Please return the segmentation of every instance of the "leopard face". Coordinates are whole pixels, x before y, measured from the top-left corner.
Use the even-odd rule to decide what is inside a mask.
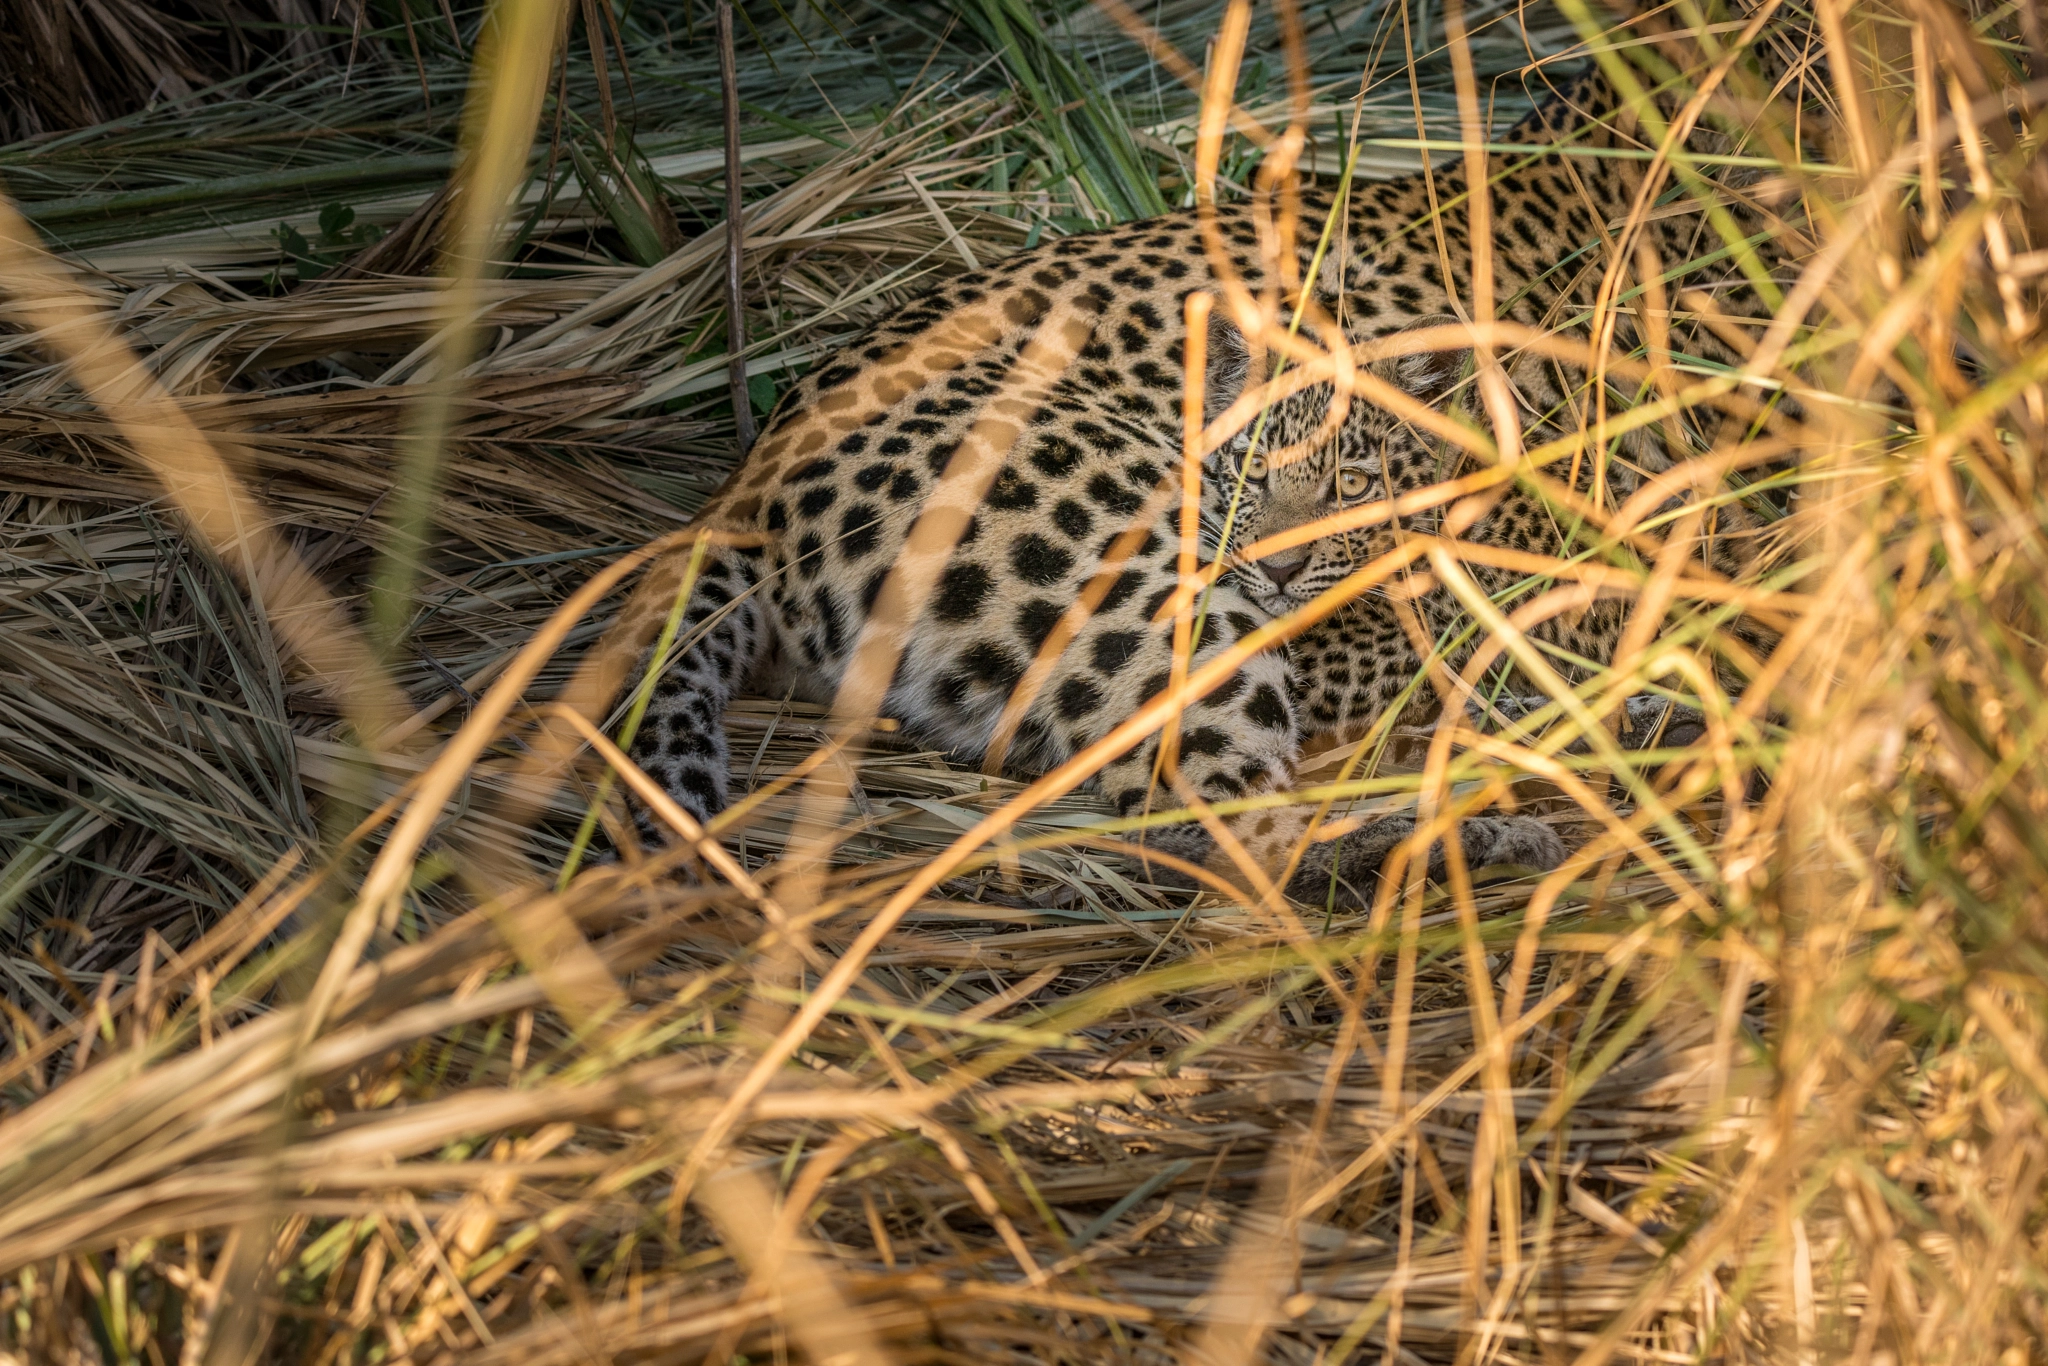
[[[1359,399],[1340,400],[1331,384],[1309,386],[1272,404],[1211,456],[1204,481],[1204,552],[1211,559],[1223,546],[1235,580],[1261,609],[1277,615],[1311,600],[1394,546],[1398,525],[1387,521],[1252,558],[1243,552],[1255,543],[1361,505],[1385,501],[1440,480],[1445,457],[1436,439],[1395,414]],[[1466,356],[1460,351],[1405,357],[1372,368],[1422,401],[1438,405],[1452,401]],[[1211,408],[1242,392],[1249,364],[1234,328],[1211,329]]]

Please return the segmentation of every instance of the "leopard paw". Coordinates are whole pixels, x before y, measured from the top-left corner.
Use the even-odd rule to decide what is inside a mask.
[[[1655,694],[1641,693],[1628,697],[1625,702],[1626,725],[1618,737],[1624,750],[1684,748],[1696,742],[1707,732],[1704,712]],[[1521,722],[1551,703],[1543,696],[1528,697],[1502,696],[1482,706],[1470,699],[1465,706],[1469,725],[1478,731],[1497,731],[1501,721],[1512,724]],[[1592,748],[1582,735],[1565,746],[1566,754],[1587,754]]]
[[[1561,839],[1550,826],[1533,817],[1473,817],[1462,822],[1459,831],[1468,865],[1475,867],[1508,864],[1544,870],[1555,868],[1564,861],[1567,852]]]

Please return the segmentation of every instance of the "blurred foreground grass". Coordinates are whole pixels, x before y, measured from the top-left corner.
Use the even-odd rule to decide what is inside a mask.
[[[1627,802],[1597,812],[1523,777],[1524,805],[1611,852],[1574,880],[1437,889],[1303,922],[1147,884],[1098,837],[1107,813],[1085,794],[1046,805],[915,906],[772,1075],[749,1071],[881,903],[1022,785],[953,769],[884,728],[841,746],[827,716],[769,697],[728,718],[754,812],[727,835],[743,878],[677,879],[678,854],[556,877],[603,770],[550,701],[615,717],[601,637],[634,548],[674,532],[731,465],[716,58],[703,5],[579,6],[530,147],[498,128],[516,191],[493,272],[469,271],[464,355],[435,268],[465,209],[448,190],[480,15],[386,5],[194,96],[0,149],[0,181],[54,257],[12,252],[0,280],[0,1357],[37,1362],[1721,1361],[2028,1362],[2043,1339],[2048,799],[2039,281],[2048,268],[2038,11],[1895,0],[1815,6],[1810,68],[1770,116],[1731,105],[1764,181],[1816,245],[1775,329],[1742,340],[1754,376],[1802,399],[1802,423],[1698,433],[1705,455],[1771,455],[1781,470],[1778,573],[1757,591],[1792,627],[1729,730],[1662,770],[1698,859]],[[1196,100],[1101,10],[962,1],[746,11],[739,32],[752,403],[922,286],[1040,239],[1188,202]],[[1397,175],[1461,128],[1439,8],[1305,3],[1312,66],[1305,171]],[[1493,127],[1521,114],[1530,63],[1584,61],[1578,6],[1465,9]],[[803,903],[776,902],[804,775],[824,764],[846,779],[848,839]],[[1289,118],[1275,16],[1261,6],[1236,98],[1270,127]],[[1224,7],[1173,0],[1142,18],[1197,63]],[[352,645],[373,583],[407,583],[393,649]],[[1412,801],[1423,775],[1388,763],[1372,791]],[[1221,178],[1248,186],[1259,148],[1232,138]],[[1728,16],[1678,9],[1676,22],[1725,41]],[[409,506],[426,529],[392,578]]]

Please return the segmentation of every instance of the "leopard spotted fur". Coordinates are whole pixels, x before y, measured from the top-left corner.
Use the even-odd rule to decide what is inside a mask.
[[[727,804],[729,754],[719,718],[727,699],[746,685],[831,703],[867,635],[893,631],[894,663],[881,709],[922,742],[983,763],[1006,704],[1043,644],[1085,592],[1094,605],[1033,694],[1003,758],[1014,769],[1045,770],[1101,739],[1169,682],[1176,569],[1185,298],[1218,288],[1194,210],[1049,242],[952,281],[899,309],[801,381],[777,408],[758,444],[702,511],[698,524],[727,535],[705,561],[686,616],[688,644],[659,682],[633,757],[699,819]],[[1389,707],[1421,666],[1415,639],[1384,598],[1365,598],[1285,650],[1260,652],[1184,711],[1177,732],[1179,789],[1155,791],[1157,730],[1103,765],[1094,781],[1119,813],[1178,808],[1189,793],[1214,802],[1288,788],[1304,743],[1317,733],[1359,727]],[[1583,335],[1612,225],[1631,211],[1645,162],[1596,154],[1643,145],[1612,88],[1596,73],[1566,84],[1489,157],[1499,316],[1566,336]],[[1241,431],[1202,470],[1203,559],[1215,555],[1226,518],[1234,548],[1361,501],[1419,488],[1457,473],[1457,461],[1412,425],[1364,402],[1304,458],[1247,477],[1246,462],[1315,429],[1332,398],[1325,384],[1268,411],[1259,452]],[[1355,188],[1313,289],[1355,343],[1456,316],[1472,259],[1462,214],[1432,212],[1465,192],[1462,162]],[[1341,579],[1405,528],[1386,523],[1372,536],[1335,536],[1255,562],[1240,557],[1207,595],[1194,666]],[[1384,856],[1413,826],[1391,816],[1340,842],[1298,848],[1301,820],[1270,810],[1236,819],[1232,831],[1268,869],[1295,868],[1288,891],[1322,900],[1331,878],[1365,896]],[[1522,816],[1468,818],[1459,835],[1469,862],[1555,866],[1565,850],[1547,825]],[[1574,427],[1585,375],[1534,356],[1509,362],[1509,378],[1534,430]],[[1553,551],[1561,544],[1555,503],[1513,487],[1461,534],[1497,544]],[[1383,363],[1381,373],[1439,411],[1475,413],[1466,355],[1454,349]],[[1558,477],[1564,487],[1618,504],[1673,457],[1643,439]],[[1626,604],[1599,603],[1534,629],[1563,658],[1596,663],[1613,652]],[[1714,255],[1698,204],[1656,216],[1646,237],[1665,263]],[[1254,293],[1265,286],[1256,209],[1241,204],[1217,210],[1232,269]],[[1767,314],[1752,284],[1725,261],[1663,286],[1709,290],[1732,317]],[[1250,356],[1225,323],[1208,338],[1216,404],[1249,381]],[[1713,192],[1773,270],[1780,268],[1769,212],[1729,184]],[[681,554],[656,569],[633,611],[650,637],[682,575]],[[1151,846],[1225,867],[1202,825],[1150,835]],[[1741,359],[1711,328],[1674,331],[1673,349],[1721,366]],[[1439,591],[1411,603],[1431,633],[1457,612]],[[1319,223],[1331,200],[1309,192],[1301,218]],[[921,519],[939,546],[903,553]],[[1616,333],[1623,351],[1642,340],[1630,314]],[[917,601],[889,599],[921,581]],[[1299,243],[1304,276],[1314,243]]]

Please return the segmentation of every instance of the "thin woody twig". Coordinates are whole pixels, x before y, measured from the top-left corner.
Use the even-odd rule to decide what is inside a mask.
[[[728,318],[729,389],[742,454],[752,446],[757,431],[750,406],[745,367],[745,322],[742,307],[742,258],[744,235],[742,216],[741,171],[736,64],[731,0],[718,0],[717,21],[723,108],[727,214],[726,299]]]

